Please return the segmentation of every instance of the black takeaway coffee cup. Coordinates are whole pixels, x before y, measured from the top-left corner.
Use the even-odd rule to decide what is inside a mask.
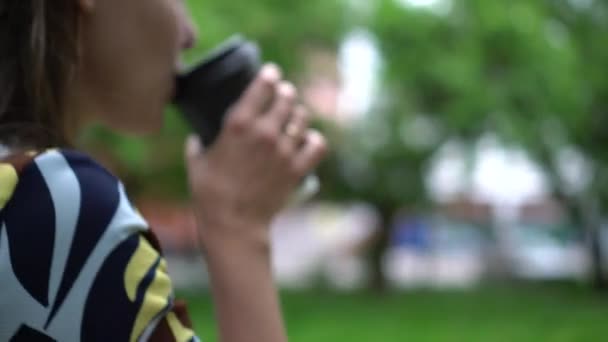
[[[222,44],[201,61],[190,69],[178,75],[176,83],[176,90],[174,102],[201,139],[202,143],[207,147],[213,143],[221,130],[224,118],[230,106],[235,103],[253,80],[261,66],[259,47],[255,43],[246,40],[240,36],[234,36]]]
[[[176,80],[176,90],[173,102],[185,117],[195,132],[199,135],[204,146],[212,145],[220,133],[225,116],[230,107],[238,100],[256,76],[261,67],[261,61],[260,50],[257,44],[238,35],[232,37],[213,50],[209,55],[189,69],[179,74]],[[319,182],[316,175],[310,175],[305,178],[300,188],[293,197],[292,201],[303,201],[315,194],[319,188]]]

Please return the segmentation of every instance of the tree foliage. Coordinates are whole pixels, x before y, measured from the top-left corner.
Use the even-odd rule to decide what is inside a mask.
[[[446,139],[454,138],[472,143],[486,132],[497,133],[505,143],[523,147],[552,175],[556,189],[560,187],[556,159],[561,148],[573,146],[596,165],[596,178],[604,193],[608,191],[606,180],[601,175],[607,155],[603,146],[608,138],[606,113],[608,106],[608,48],[602,42],[608,34],[608,5],[601,1],[537,1],[524,0],[504,1],[435,1],[450,6],[449,11],[434,11],[432,7],[407,6],[406,1],[379,0],[371,8],[371,13],[363,23],[374,35],[383,58],[382,90],[373,110],[348,133],[351,139],[343,139],[335,155],[335,163],[327,168],[327,172],[336,182],[329,192],[334,195],[354,195],[379,201],[401,203],[420,201],[424,197],[423,180],[428,159]]]

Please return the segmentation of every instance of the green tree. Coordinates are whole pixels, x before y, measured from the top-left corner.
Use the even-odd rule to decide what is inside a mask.
[[[370,14],[359,24],[367,26],[375,36],[384,61],[381,96],[366,118],[347,131],[336,134],[336,150],[323,169],[324,176],[332,180],[325,185],[329,197],[367,199],[377,207],[383,218],[384,231],[374,252],[376,274],[379,278],[379,258],[387,242],[387,226],[398,208],[425,203],[424,177],[430,156],[447,139],[455,138],[472,146],[483,133],[496,132],[506,144],[524,147],[546,172],[556,195],[568,204],[573,221],[588,232],[592,254],[596,264],[596,285],[606,284],[600,267],[601,251],[598,238],[598,229],[608,196],[608,176],[604,143],[608,138],[606,109],[608,105],[608,47],[600,43],[608,34],[608,5],[601,1],[539,1],[523,0],[501,1],[436,1],[435,5],[426,7],[407,6],[407,1],[379,0],[369,7]],[[565,147],[574,147],[587,159],[594,173],[585,189],[575,192],[569,191],[559,170],[558,157]],[[415,135],[434,134],[421,145]],[[420,122],[434,129],[417,131]]]

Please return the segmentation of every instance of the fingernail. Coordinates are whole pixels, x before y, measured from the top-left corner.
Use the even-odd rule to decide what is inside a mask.
[[[284,96],[295,96],[296,92],[296,90],[295,86],[291,83],[287,82],[283,82],[280,87],[279,90]]]
[[[202,149],[198,136],[193,134],[193,135],[188,136],[186,144],[187,154],[191,156],[194,156],[201,153],[201,149]]]
[[[271,81],[275,81],[279,79],[280,77],[280,70],[277,65],[270,63],[263,66],[261,73],[263,77],[267,80]]]

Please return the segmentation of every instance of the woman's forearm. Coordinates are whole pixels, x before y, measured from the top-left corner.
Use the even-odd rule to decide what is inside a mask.
[[[278,297],[272,274],[270,245],[268,238],[260,237],[255,239],[247,238],[235,238],[229,234],[221,236],[213,236],[205,235],[202,242],[210,276],[213,297],[218,324],[220,341],[227,342],[261,341],[268,342],[282,342],[287,340]],[[243,229],[243,231],[262,231],[266,229]]]

